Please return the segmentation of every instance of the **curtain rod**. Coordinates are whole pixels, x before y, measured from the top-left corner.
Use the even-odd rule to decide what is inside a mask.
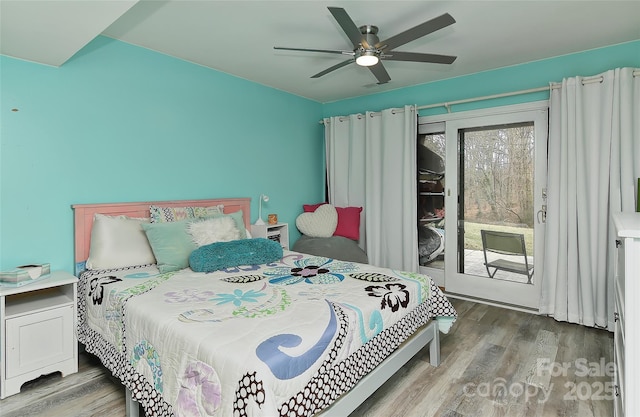
[[[450,114],[451,112],[451,106],[454,105],[479,101],[490,100],[492,99],[540,92],[559,88],[563,85],[560,83],[550,83],[550,85],[548,86],[497,94],[478,97],[445,102],[420,106],[416,106],[416,110],[428,109],[430,108],[445,107]],[[601,76],[596,76],[592,77],[586,77],[582,79],[582,85],[602,82],[604,78]],[[636,70],[632,73],[634,77],[640,76],[640,70]],[[324,124],[324,120],[320,120],[319,123]]]
[[[561,88],[562,84],[560,83],[550,83],[550,85],[548,86],[516,91],[479,97],[452,101],[420,106],[417,107],[417,110],[440,107],[445,107],[450,114],[451,110],[449,106],[453,105],[485,100],[527,94]],[[600,83],[604,80],[603,76],[595,76],[593,77],[586,77],[582,79],[582,84]],[[633,77],[640,76],[640,69],[633,72]]]
[[[428,105],[418,106],[416,110],[419,110],[440,107],[445,107],[450,114],[451,111],[450,106],[460,104],[472,102],[488,100],[498,98],[527,94],[537,92],[547,91],[552,87],[548,86],[546,87],[542,87],[505,93],[491,95],[452,101],[433,104]]]
[[[379,116],[383,113],[380,111],[378,112],[368,112],[369,116],[373,118]],[[403,113],[405,109],[399,108],[395,108],[391,110],[392,114],[401,113]],[[349,116],[341,116],[337,119],[341,122],[347,120],[348,120]],[[357,119],[362,119],[366,115],[364,115],[360,113],[356,114]],[[321,124],[325,124],[324,120],[320,120],[319,123]],[[418,109],[416,106],[410,106],[413,108]]]

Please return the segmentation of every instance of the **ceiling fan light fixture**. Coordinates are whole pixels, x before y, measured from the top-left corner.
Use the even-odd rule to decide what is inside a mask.
[[[375,53],[374,51],[364,51],[361,55],[357,56],[356,61],[357,64],[361,66],[365,66],[366,67],[375,65],[379,62],[379,58]]]
[[[350,59],[338,63],[310,77],[315,79],[353,63],[355,60],[356,65],[367,67],[377,80],[378,85],[387,83],[391,79],[381,60],[435,63],[442,64],[452,64],[456,56],[396,51],[396,48],[455,23],[455,19],[447,13],[406,30],[381,41],[377,35],[379,27],[372,25],[365,25],[357,27],[344,8],[336,7],[327,7],[330,13],[354,47],[351,51],[279,47],[273,49],[282,50],[329,53],[343,55],[349,55]]]

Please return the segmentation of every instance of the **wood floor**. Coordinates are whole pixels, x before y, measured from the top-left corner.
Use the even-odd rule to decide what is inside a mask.
[[[450,299],[460,315],[450,334],[441,336],[441,365],[437,368],[430,366],[428,349],[424,349],[349,417],[395,417],[540,416],[608,417],[613,415],[610,368],[613,360],[613,337],[609,332],[556,321],[550,318],[454,299]],[[80,354],[80,372],[63,378],[58,373],[46,376],[23,386],[21,393],[0,401],[0,416],[5,417],[45,416],[49,417],[98,416],[125,417],[124,391],[92,355]]]

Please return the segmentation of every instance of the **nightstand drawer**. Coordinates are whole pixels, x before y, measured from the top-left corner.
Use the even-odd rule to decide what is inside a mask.
[[[21,375],[48,365],[64,361],[73,358],[75,338],[74,333],[74,308],[72,304],[6,320],[6,377],[10,378]]]

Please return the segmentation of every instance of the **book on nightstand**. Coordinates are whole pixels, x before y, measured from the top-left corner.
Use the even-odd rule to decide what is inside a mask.
[[[41,264],[25,265],[17,267],[11,270],[0,272],[0,286],[11,286],[16,287],[29,284],[47,278],[50,273],[50,263]]]

